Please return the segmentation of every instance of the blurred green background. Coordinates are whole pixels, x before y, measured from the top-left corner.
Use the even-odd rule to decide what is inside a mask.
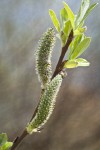
[[[35,59],[34,54],[38,44],[38,40],[39,40],[43,32],[47,31],[47,28],[53,26],[48,13],[48,9],[53,8],[59,17],[59,10],[63,7],[62,0],[53,0],[55,1],[47,0],[0,0],[0,133],[6,131],[11,141],[17,136],[20,135],[27,123],[30,119],[33,112],[38,103],[40,92],[40,84],[38,81],[37,76],[35,72]],[[86,23],[88,30],[86,33],[87,35],[92,37],[92,42],[87,52],[84,53],[83,58],[85,58],[92,63],[91,64],[90,67],[73,69],[67,71],[68,75],[63,82],[61,89],[58,96],[56,106],[54,112],[52,116],[41,133],[34,134],[24,140],[18,149],[21,150],[88,150],[96,150],[100,149],[100,47],[100,5],[98,5],[88,18]],[[52,60],[52,67],[54,71],[56,63],[60,54],[61,49],[59,40],[57,39],[56,45],[54,49]],[[75,13],[77,13],[81,0],[66,0]],[[91,0],[91,3],[95,1]]]

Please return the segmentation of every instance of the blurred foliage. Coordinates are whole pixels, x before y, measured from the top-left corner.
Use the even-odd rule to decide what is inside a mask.
[[[31,0],[13,0],[1,0],[0,3],[0,132],[7,132],[7,133],[12,141],[21,131],[25,127],[27,123],[30,119],[32,113],[38,102],[39,97],[40,93],[39,85],[36,74],[35,75],[34,53],[37,46],[37,43],[41,36],[43,32],[45,32],[48,27],[52,26],[51,20],[50,20],[48,12],[49,8],[54,9],[58,17],[59,16],[58,12],[61,7],[62,0],[54,0],[56,1],[46,0],[39,1]],[[45,128],[42,132],[27,138],[19,147],[19,150],[33,149],[38,150],[66,150],[64,149],[73,150],[96,150],[100,148],[100,57],[100,44],[99,40],[100,34],[100,5],[98,5],[96,9],[92,12],[89,18],[86,23],[89,28],[87,35],[93,36],[92,42],[90,46],[89,51],[84,54],[91,64],[89,68],[79,68],[68,71],[68,75],[64,82],[58,97],[56,107],[53,115],[49,121]],[[53,55],[53,70],[58,59],[60,52],[60,43],[57,41]],[[72,9],[77,12],[79,6],[81,1],[77,4],[76,0],[72,1],[71,0],[67,2]],[[94,3],[94,0],[90,1]],[[90,53],[88,57],[87,55]]]
[[[12,142],[8,142],[8,138],[6,134],[7,133],[3,133],[1,134],[0,135],[0,150],[9,150],[9,148],[14,144]]]

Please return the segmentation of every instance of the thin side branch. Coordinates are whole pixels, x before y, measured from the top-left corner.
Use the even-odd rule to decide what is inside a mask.
[[[65,46],[62,48],[61,54],[58,62],[56,68],[52,77],[52,79],[63,69],[62,62],[67,51],[69,46],[73,39],[73,31],[72,29],[69,35],[68,39]]]
[[[11,150],[15,150],[17,147],[23,140],[28,134],[26,130],[26,128],[21,135],[21,136],[16,138],[14,142],[12,148],[11,146]]]

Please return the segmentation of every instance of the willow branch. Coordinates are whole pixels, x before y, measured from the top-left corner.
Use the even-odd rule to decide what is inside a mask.
[[[11,150],[15,150],[17,147],[23,140],[28,134],[26,130],[26,128],[21,135],[21,136],[16,138],[14,142],[12,148],[11,146]]]
[[[61,54],[56,67],[54,73],[52,77],[52,79],[63,69],[63,65],[61,64],[63,64],[63,60],[65,55],[67,51],[69,46],[73,39],[73,31],[72,29],[69,35],[68,39],[65,46],[62,48]],[[12,148],[11,146],[11,150],[15,150],[18,146],[28,134],[26,130],[26,128],[21,135],[21,136],[16,138],[14,142]],[[38,104],[30,120],[30,123],[36,114],[38,109],[39,103]],[[42,91],[41,94],[43,91],[42,89]]]

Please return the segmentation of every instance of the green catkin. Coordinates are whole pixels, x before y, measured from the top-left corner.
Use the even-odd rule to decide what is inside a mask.
[[[37,113],[36,114],[32,121],[28,124],[27,128],[27,132],[30,134],[34,132],[38,132],[39,129],[43,127],[43,126],[47,121],[51,115],[53,111],[56,100],[56,97],[59,91],[62,81],[62,75],[58,74],[60,75],[58,75],[46,86],[45,90],[42,95],[40,99],[40,102]]]
[[[45,34],[44,32],[44,34],[40,41],[39,42],[39,46],[36,52],[36,71],[38,75],[38,77],[41,83],[41,87],[44,88],[45,88],[45,87],[50,81],[52,73],[51,64],[51,56],[53,48],[55,41],[55,36],[53,28],[49,28]]]

